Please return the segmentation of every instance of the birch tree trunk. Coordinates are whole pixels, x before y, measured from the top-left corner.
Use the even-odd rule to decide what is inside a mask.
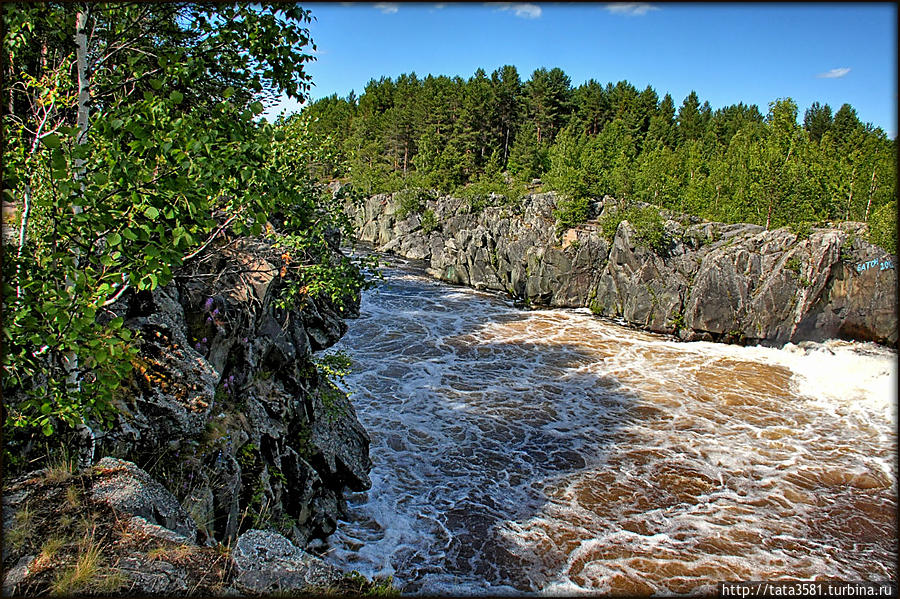
[[[873,196],[876,189],[876,167],[877,166],[873,165],[873,170],[869,195],[868,197],[865,211],[864,222],[868,222],[868,218],[870,211]]]
[[[87,60],[88,51],[87,28],[91,7],[87,2],[76,14],[76,28],[75,35],[78,84],[77,112],[76,121],[78,132],[75,144],[82,145],[87,141],[89,122],[90,83]],[[90,426],[84,421],[76,427],[85,441],[84,446],[79,448],[79,467],[89,467],[93,462],[96,444],[96,437]],[[68,393],[78,393],[81,387],[79,378],[78,357],[74,351],[68,351],[63,357],[63,365],[67,373],[66,382]],[[84,178],[85,164],[84,158],[75,158],[75,180],[80,181]],[[82,211],[81,198],[76,196],[73,200],[71,208],[73,214],[78,216]],[[73,281],[67,276],[66,288],[69,293],[75,293]],[[78,254],[75,248],[75,264],[77,268]],[[82,193],[85,185],[81,182]]]

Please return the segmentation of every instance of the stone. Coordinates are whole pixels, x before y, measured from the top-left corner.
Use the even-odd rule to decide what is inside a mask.
[[[94,468],[100,476],[94,483],[91,490],[91,496],[93,500],[107,504],[120,511],[143,518],[148,523],[172,530],[194,542],[197,538],[197,526],[174,496],[148,474],[131,462],[111,457],[103,457]]]
[[[864,224],[842,223],[834,229],[814,229],[806,240],[786,229],[767,231],[759,225],[705,222],[696,217],[661,211],[670,246],[659,252],[643,245],[628,222],[622,220],[611,242],[602,237],[599,221],[592,220],[556,235],[553,213],[558,198],[554,192],[526,195],[515,209],[491,205],[471,214],[464,199],[445,196],[428,203],[441,226],[427,237],[394,222],[389,202],[367,200],[359,210],[348,207],[361,229],[360,240],[374,245],[377,250],[425,260],[426,272],[446,282],[505,292],[523,304],[562,307],[590,307],[595,314],[627,320],[633,326],[690,339],[748,343],[778,344],[834,337],[897,344],[896,273],[892,255],[863,241]],[[621,203],[609,196],[591,203],[590,214],[599,215]]]
[[[251,516],[258,527],[267,526],[280,530],[300,545],[332,533],[344,510],[343,488],[366,488],[369,484],[369,440],[345,394],[332,388],[313,363],[313,353],[334,345],[348,328],[343,318],[358,312],[358,304],[348,299],[340,311],[328,301],[303,297],[288,311],[275,305],[287,283],[274,265],[281,264],[283,250],[262,239],[239,238],[208,249],[206,255],[186,263],[170,284],[150,292],[126,294],[112,309],[125,318],[125,326],[138,332],[141,369],[119,403],[116,423],[98,440],[98,452],[140,464],[164,483],[197,523],[187,535],[202,544],[229,543],[237,536],[242,521]],[[339,408],[340,417],[326,424],[320,389],[328,386],[330,403]],[[157,525],[149,509],[138,513]]]
[[[343,573],[321,559],[298,548],[282,535],[273,532],[253,529],[242,534],[235,543],[232,550],[235,577],[234,586],[241,592],[255,594],[267,594],[275,592],[322,590],[337,585],[343,577]]]
[[[18,559],[15,565],[7,571],[3,578],[2,591],[3,596],[8,597],[12,596],[15,586],[25,580],[29,573],[29,568],[35,560],[37,556],[33,555],[25,555]]]
[[[185,596],[189,590],[187,574],[182,568],[162,560],[153,560],[143,555],[139,554],[120,558],[116,566],[117,570],[129,580],[129,593],[137,595],[164,596]]]

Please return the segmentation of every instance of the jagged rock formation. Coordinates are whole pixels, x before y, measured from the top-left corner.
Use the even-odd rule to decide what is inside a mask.
[[[557,235],[552,213],[557,201],[553,193],[527,195],[519,206],[490,206],[474,213],[466,200],[448,197],[428,201],[426,208],[434,213],[438,228],[425,231],[419,213],[398,219],[399,199],[390,195],[377,195],[352,208],[363,242],[372,243],[379,250],[426,261],[430,274],[446,282],[505,292],[527,304],[560,307],[590,307],[595,314],[622,318],[630,324],[653,331],[679,335],[682,339],[771,344],[838,337],[892,344],[897,343],[896,292],[897,279],[892,255],[862,240],[862,224],[846,223],[834,229],[813,229],[806,239],[786,229],[766,231],[758,225],[713,223],[663,212],[667,246],[662,252],[646,246],[626,219],[620,223],[611,241],[604,237],[598,218]],[[617,201],[608,197],[592,206],[592,213],[602,219],[604,211],[613,209]]]
[[[8,482],[3,498],[4,558],[3,596],[25,596],[45,594],[79,595],[84,594],[143,596],[252,596],[275,592],[320,594],[346,587],[365,588],[368,583],[359,581],[292,544],[286,537],[272,531],[250,530],[238,536],[229,550],[223,546],[207,547],[197,543],[197,528],[175,497],[151,478],[149,474],[131,462],[107,457],[93,467],[77,472],[63,469],[36,471]]]
[[[369,488],[369,439],[346,395],[318,372],[311,353],[334,344],[347,329],[336,307],[307,297],[293,310],[278,308],[276,298],[284,282],[276,265],[280,252],[263,241],[245,238],[229,242],[186,265],[169,286],[127,296],[112,308],[142,339],[136,377],[121,399],[116,423],[99,439],[98,454],[122,457],[140,464],[179,498],[198,526],[200,542],[225,541],[250,528],[278,529],[302,548],[310,539],[330,535],[344,509],[343,488],[362,490]]]
[[[103,536],[142,540],[132,551],[115,555],[117,575],[91,591],[110,592],[109,586],[138,593],[171,594],[219,592],[204,581],[206,568],[234,570],[234,591],[255,594],[276,588],[289,590],[327,582],[335,572],[301,551],[312,539],[330,536],[345,510],[344,491],[369,489],[369,439],[346,395],[320,371],[313,353],[333,345],[348,328],[343,319],[358,312],[358,301],[347,300],[342,307],[304,295],[290,308],[279,303],[287,271],[280,268],[282,251],[261,238],[224,239],[186,263],[167,287],[124,294],[103,317],[124,317],[124,326],[134,330],[139,348],[132,377],[122,385],[113,425],[96,430],[96,456],[108,456],[76,476],[78,484],[64,490],[52,474],[44,481],[39,473],[4,486],[4,531],[21,529],[18,549],[4,540],[4,568],[12,572],[5,589],[47,588],[51,558],[43,558],[42,540],[25,529],[40,503],[47,535],[58,518],[73,520],[90,505],[89,517],[107,525]],[[156,553],[186,554],[188,567],[147,554],[149,539],[158,545]],[[270,544],[274,561],[261,561],[250,567],[240,555],[252,551],[258,560]],[[217,547],[236,546],[235,563],[223,567]],[[27,460],[42,451],[22,442],[17,448]],[[75,533],[63,535],[56,543],[71,543]],[[248,530],[267,529],[242,541]],[[232,575],[219,572],[220,585]]]

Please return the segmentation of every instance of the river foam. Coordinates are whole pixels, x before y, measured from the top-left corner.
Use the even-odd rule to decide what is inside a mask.
[[[696,593],[712,590],[716,581],[833,578],[848,580],[896,580],[896,353],[877,346],[837,341],[772,348],[679,342],[593,317],[587,310],[519,310],[497,296],[437,283],[416,271],[396,266],[385,269],[386,281],[364,295],[360,315],[338,346],[352,357],[354,371],[344,382],[372,439],[372,490],[351,495],[349,517],[329,540],[326,552],[333,563],[371,575],[392,575],[405,593],[448,594]]]

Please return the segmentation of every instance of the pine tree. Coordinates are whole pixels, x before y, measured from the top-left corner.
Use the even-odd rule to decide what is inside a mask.
[[[822,136],[832,128],[833,123],[833,119],[831,107],[827,103],[823,106],[815,101],[805,113],[803,125],[813,141],[817,143],[821,140]]]
[[[502,141],[502,164],[506,165],[509,155],[510,145],[515,134],[515,128],[519,115],[520,98],[522,91],[522,84],[515,66],[506,65],[492,72],[491,80],[495,108],[493,119],[497,133],[497,139]]]
[[[701,138],[703,133],[703,118],[700,109],[700,104],[699,99],[695,91],[691,91],[689,95],[685,98],[678,112],[676,130],[677,143],[680,145],[692,140],[697,140]]]
[[[525,100],[529,115],[536,128],[536,139],[539,144],[543,142],[552,142],[554,136],[565,123],[570,108],[572,91],[570,78],[559,68],[548,70],[543,67],[534,71],[531,78],[524,86]]]

